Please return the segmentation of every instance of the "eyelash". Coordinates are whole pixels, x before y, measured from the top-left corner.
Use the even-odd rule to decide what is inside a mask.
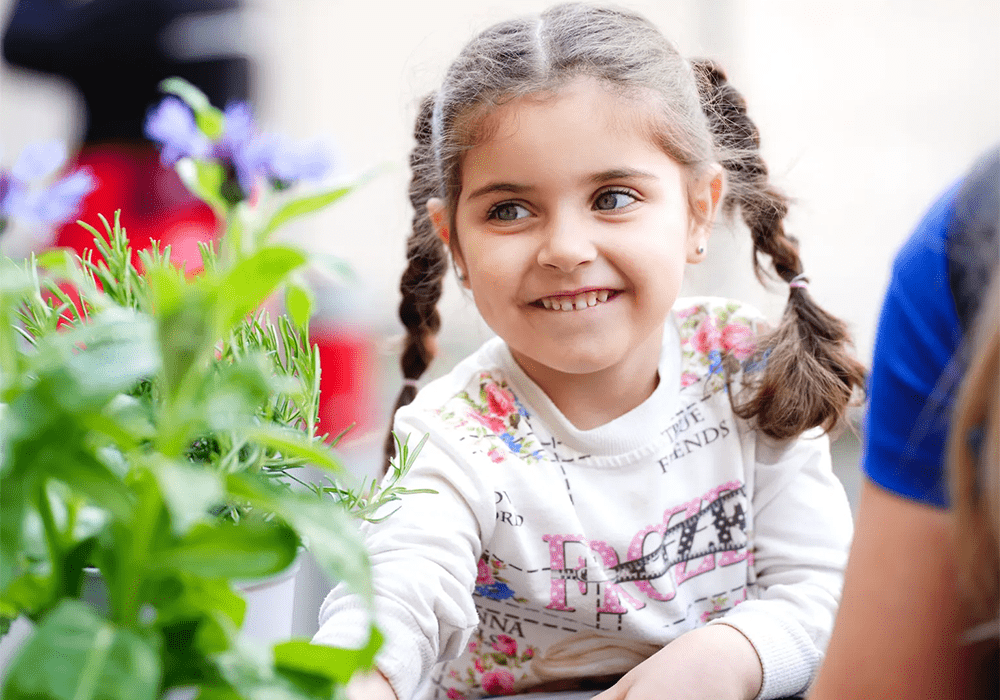
[[[598,210],[599,211],[614,211],[626,208],[631,204],[639,201],[640,199],[637,193],[633,190],[621,187],[613,187],[600,191],[594,198],[594,207],[600,198],[608,194],[619,194],[629,197],[634,201],[624,207],[618,207],[614,209]]]
[[[524,205],[516,201],[507,200],[495,204],[491,206],[486,215],[487,220],[510,221],[515,221],[518,219],[506,220],[498,219],[498,211],[506,207],[512,206],[527,209]],[[601,191],[594,197],[594,206],[602,196],[609,194],[618,194],[630,197],[633,201],[632,203],[639,201],[639,197],[637,193],[630,189],[622,187],[613,187]],[[598,210],[599,211],[614,211],[626,208],[629,204],[624,207],[618,207],[614,209]]]
[[[510,207],[512,206],[521,208],[527,210],[526,206],[516,201],[508,201],[499,202],[491,206],[486,215],[487,220],[495,220],[507,222],[515,220],[501,220],[497,215],[498,211],[506,207]]]

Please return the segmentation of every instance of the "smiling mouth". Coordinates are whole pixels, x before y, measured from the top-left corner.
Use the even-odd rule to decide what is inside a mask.
[[[613,290],[604,289],[584,292],[574,295],[561,295],[546,297],[537,300],[531,305],[555,311],[579,311],[602,304],[616,297],[621,292]]]

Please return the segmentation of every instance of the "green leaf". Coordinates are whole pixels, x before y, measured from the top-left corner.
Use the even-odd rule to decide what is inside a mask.
[[[312,494],[295,493],[278,488],[264,481],[262,477],[252,474],[241,473],[228,475],[229,492],[236,496],[246,498],[264,510],[276,514],[290,524],[301,536],[318,564],[331,579],[345,582],[370,606],[374,604],[374,592],[368,555],[357,529],[356,521],[348,515],[342,504],[332,499],[318,499]]]
[[[315,466],[338,475],[342,475],[346,473],[345,469],[336,459],[325,443],[317,440],[312,440],[303,432],[285,428],[272,424],[265,424],[252,427],[246,432],[246,436],[252,441],[271,448],[287,457],[295,457],[303,459]]]
[[[307,328],[310,320],[314,299],[312,292],[307,286],[291,283],[286,286],[285,300],[285,304],[292,319],[296,325],[302,328]]]
[[[372,668],[375,656],[382,644],[384,638],[374,626],[370,628],[369,640],[363,649],[344,649],[314,644],[306,641],[294,640],[274,646],[275,665],[279,670],[296,672],[329,679],[341,685],[347,684],[355,672]]]
[[[212,106],[207,96],[195,86],[182,78],[176,77],[164,79],[159,85],[160,90],[166,93],[175,95],[184,101],[194,112],[198,128],[209,138],[215,140],[222,135],[224,128],[224,119],[221,111]]]
[[[321,698],[343,697],[335,695],[334,685],[329,677],[301,672],[288,668],[277,667],[269,650],[242,644],[216,657],[220,674],[237,692],[239,697],[260,700],[313,700]],[[228,699],[228,695],[217,695],[212,692],[207,697]]]
[[[219,163],[212,161],[198,161],[191,158],[181,158],[175,166],[176,172],[189,191],[210,206],[218,214],[223,215],[227,208],[227,204],[222,194],[222,187],[226,180],[224,167]]]
[[[289,273],[306,262],[306,256],[299,250],[290,247],[277,245],[263,248],[249,258],[241,261],[227,274],[221,286],[225,292],[220,301],[218,335],[224,335],[248,314],[252,312],[287,279]]]
[[[66,599],[42,620],[19,654],[5,679],[2,696],[8,700],[33,700],[39,698],[51,700],[154,700],[159,686],[161,667],[155,647],[147,640],[128,630],[113,626],[81,601]]]
[[[209,353],[215,341],[210,324],[210,316],[217,301],[217,290],[207,283],[187,283],[173,270],[156,270],[151,277],[154,306],[157,310],[156,316],[159,345],[163,363],[164,391],[165,396],[175,398],[182,382],[197,361]]]
[[[160,355],[155,342],[153,322],[149,317],[121,307],[112,307],[93,316],[90,323],[76,327],[51,339],[53,345],[59,350],[66,368],[73,374],[80,388],[88,394],[98,396],[109,396],[115,393],[129,390],[141,380],[157,373],[160,368]]]
[[[0,596],[0,615],[11,617],[15,617],[20,614],[34,616],[48,603],[52,588],[50,577],[36,573],[26,572],[15,578]]]
[[[262,243],[268,239],[273,232],[292,220],[321,209],[335,202],[355,189],[357,185],[348,185],[295,199],[287,203],[276,212],[258,234],[258,242]]]
[[[173,568],[208,578],[257,578],[281,572],[295,560],[300,540],[294,530],[281,522],[260,522],[244,519],[238,526],[223,523],[195,525],[178,544],[157,552],[151,564],[165,570]]]
[[[174,532],[179,535],[184,535],[197,523],[213,517],[210,512],[211,508],[223,502],[225,498],[222,477],[213,471],[162,457],[150,466],[171,517],[171,525]]]
[[[63,275],[75,265],[75,257],[73,249],[67,248],[52,248],[37,255],[38,266],[43,269],[55,274]]]

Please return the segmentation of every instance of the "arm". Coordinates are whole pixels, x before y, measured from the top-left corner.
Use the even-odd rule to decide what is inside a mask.
[[[962,656],[955,643],[960,624],[943,477],[943,446],[947,435],[948,389],[957,382],[948,368],[960,340],[960,327],[948,283],[946,237],[952,214],[953,188],[935,203],[898,254],[881,311],[869,389],[870,395],[863,466],[868,478],[863,487],[857,530],[848,568],[844,596],[826,661],[811,697],[817,700],[881,697],[963,698]]]
[[[758,695],[762,680],[761,664],[752,644],[736,628],[720,624],[694,629],[684,634],[635,667],[610,689],[596,696],[593,700],[748,700]]]
[[[754,567],[757,594],[708,625],[686,633],[637,667],[597,700],[689,700],[775,698],[802,692],[813,678],[833,624],[852,527],[850,511],[844,491],[831,469],[827,438],[807,435],[795,441],[777,442],[757,434],[753,514]],[[670,685],[671,695],[663,696],[665,678],[679,679]]]
[[[813,700],[859,700],[873,698],[935,698],[943,700],[965,697],[964,656],[957,644],[961,628],[947,512],[900,497],[866,480],[863,489],[856,534],[849,561],[842,603],[824,666],[809,698]]]
[[[759,698],[783,697],[803,692],[815,676],[832,629],[840,595],[852,528],[851,512],[842,485],[832,471],[828,438],[815,429],[796,440],[781,442],[757,434],[753,504],[753,564],[756,580],[749,599],[710,624],[729,625],[741,631],[759,655],[762,676]]]
[[[378,672],[351,683],[351,698],[389,698],[381,686],[387,679],[390,691],[401,700],[408,700],[436,661],[453,656],[462,648],[478,619],[472,598],[482,537],[489,536],[495,521],[491,489],[433,427],[396,420],[396,433],[411,435],[411,445],[426,432],[432,433],[402,485],[411,488],[432,489],[438,493],[409,495],[399,503],[399,509],[380,523],[366,524],[362,530],[372,566],[376,596],[376,620],[385,640],[376,660]],[[327,596],[320,610],[320,627],[313,642],[344,647],[362,646],[369,616],[361,600],[340,584]]]

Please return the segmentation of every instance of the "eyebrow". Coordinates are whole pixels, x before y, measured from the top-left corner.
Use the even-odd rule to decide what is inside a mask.
[[[589,177],[588,181],[594,184],[601,184],[609,181],[627,179],[651,180],[656,179],[656,175],[645,171],[629,168],[616,168],[596,173]],[[488,184],[475,190],[468,195],[469,200],[497,192],[520,194],[531,191],[533,187],[528,185],[506,182],[498,182]]]
[[[590,181],[597,185],[611,180],[628,179],[635,179],[646,180],[657,179],[655,174],[644,171],[630,168],[617,168],[599,172],[590,177]]]
[[[521,184],[501,182],[488,184],[475,190],[468,195],[468,199],[472,199],[496,192],[503,192],[515,194],[522,194],[533,189],[531,186]]]

